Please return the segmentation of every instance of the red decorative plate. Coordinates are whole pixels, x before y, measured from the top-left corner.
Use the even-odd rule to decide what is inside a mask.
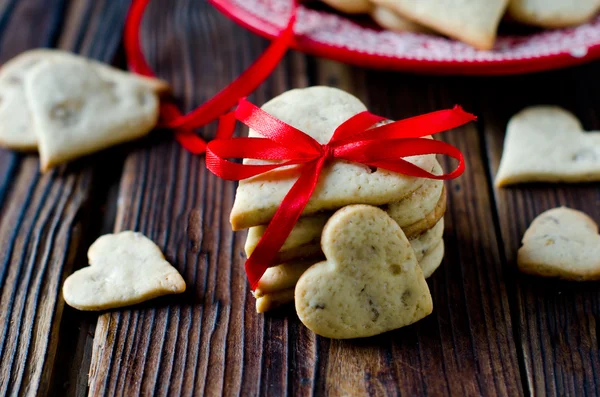
[[[338,14],[322,10],[300,7],[295,28],[297,39],[296,49],[307,53],[361,66],[423,73],[489,75],[514,74],[553,69],[582,63],[600,57],[600,15],[589,23],[574,28],[543,31],[521,36],[500,36],[493,51],[480,51],[458,41],[425,34],[411,33],[397,33],[362,24]],[[292,0],[209,0],[215,7],[241,25],[266,38],[273,38],[286,26]]]

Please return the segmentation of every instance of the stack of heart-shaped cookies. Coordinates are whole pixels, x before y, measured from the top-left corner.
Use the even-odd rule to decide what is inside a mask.
[[[446,196],[443,181],[412,177],[341,160],[326,162],[316,188],[301,217],[277,255],[277,265],[268,269],[261,279],[255,292],[258,312],[264,312],[295,299],[297,308],[311,298],[313,287],[306,277],[318,278],[316,269],[328,269],[333,286],[338,278],[332,275],[350,264],[350,269],[364,268],[362,272],[348,274],[347,282],[355,287],[359,284],[364,296],[375,302],[375,290],[397,289],[414,290],[415,296],[402,298],[407,302],[421,299],[417,292],[429,295],[425,281],[441,264],[444,254],[443,232],[444,228],[443,217],[446,207]],[[326,87],[311,87],[289,91],[273,99],[262,107],[266,112],[307,134],[322,144],[327,143],[338,126],[353,116],[367,109],[356,97],[338,89]],[[253,252],[278,207],[298,177],[299,167],[286,167],[240,181],[231,215],[233,230],[249,229],[245,249],[248,256]],[[372,303],[372,309],[380,314],[370,328],[375,333],[398,327],[398,323],[390,324],[386,319],[388,305],[402,297],[388,296],[389,302]],[[434,155],[409,156],[406,160],[429,172],[441,174],[442,170]],[[335,337],[353,337],[366,335],[323,332],[307,323],[301,314],[301,319],[315,332]],[[317,303],[312,299],[304,309],[324,306],[334,310],[323,294]],[[391,274],[377,281],[378,267]],[[245,164],[257,164],[265,162],[245,159]],[[248,132],[250,137],[262,137],[252,129]],[[413,314],[419,312],[413,303],[408,303]],[[302,304],[299,300],[300,285],[303,291]],[[416,321],[427,313],[410,320],[406,324]],[[349,290],[341,287],[345,294],[353,295]],[[327,265],[316,263],[325,258]],[[341,234],[347,234],[349,238],[341,239]],[[339,274],[339,280],[343,280],[345,275]],[[321,314],[328,310],[316,309]],[[316,312],[308,316],[313,320]],[[419,264],[415,270],[411,264]],[[359,256],[351,253],[362,252]]]
[[[111,146],[143,136],[155,127],[159,113],[159,93],[168,90],[168,85],[163,81],[127,73],[107,65],[62,51],[46,49],[36,49],[23,53],[4,64],[0,70],[0,145],[14,150],[38,150],[40,154],[40,164],[43,171],[56,165]]]

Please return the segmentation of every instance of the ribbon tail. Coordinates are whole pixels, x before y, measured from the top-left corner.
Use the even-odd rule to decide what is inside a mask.
[[[245,265],[246,271],[252,290],[256,289],[261,278],[267,269],[274,264],[275,257],[287,239],[301,215],[316,187],[319,175],[325,161],[324,157],[317,160],[306,164],[300,176],[283,200],[254,251],[248,259]]]
[[[124,46],[127,57],[128,67],[130,70],[138,74],[148,77],[153,77],[155,76],[152,70],[147,63],[141,50],[139,33],[145,9],[146,9],[149,0],[133,0],[126,21],[124,32]]]
[[[278,36],[261,56],[246,70],[234,81],[203,105],[182,117],[171,121],[167,126],[174,128],[184,125],[189,127],[196,128],[206,125],[222,114],[226,112],[234,106],[240,98],[245,97],[251,93],[269,76],[279,63],[293,42],[294,38],[293,28],[296,20],[296,6],[294,2],[291,16],[288,24],[285,30]]]

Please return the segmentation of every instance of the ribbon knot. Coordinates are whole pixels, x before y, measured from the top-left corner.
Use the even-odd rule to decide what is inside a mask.
[[[226,180],[242,180],[286,166],[300,166],[300,176],[282,201],[252,254],[246,262],[246,272],[253,291],[268,267],[275,265],[274,260],[301,215],[316,187],[321,172],[326,161],[334,158],[359,163],[409,176],[443,180],[455,178],[461,175],[465,167],[462,153],[456,148],[446,143],[424,137],[460,126],[477,118],[458,107],[450,110],[444,110],[381,125],[384,118],[365,111],[350,118],[338,127],[327,144],[321,144],[310,136],[258,108],[243,98],[235,111],[224,116],[220,119],[219,136],[231,136],[237,119],[264,137],[216,139],[207,144],[206,159],[207,168],[216,175]],[[458,165],[451,173],[435,175],[403,159],[407,157],[428,154],[443,154],[458,160]],[[260,164],[242,164],[226,160],[229,158],[242,158],[262,160]]]
[[[332,159],[335,157],[335,153],[334,148],[329,145],[331,144],[323,144],[322,146],[321,144],[322,156],[325,162],[326,161]]]

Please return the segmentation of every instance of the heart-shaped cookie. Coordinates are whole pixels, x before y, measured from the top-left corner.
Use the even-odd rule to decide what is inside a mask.
[[[380,169],[373,172],[369,167],[347,161],[338,160],[327,163],[324,167],[315,190],[303,213],[305,215],[327,210],[336,210],[346,205],[359,203],[374,205],[382,205],[397,201],[416,190],[424,183],[425,179],[407,176]],[[355,97],[341,90],[329,87],[316,86],[303,89],[296,89],[288,91],[266,103],[262,108],[266,112],[306,133],[320,143],[325,144],[330,140],[336,128],[353,116],[366,110],[365,106]],[[234,231],[269,223],[285,196],[299,177],[300,168],[296,167],[281,169],[272,171],[240,181],[231,213],[231,221]],[[435,155],[410,156],[406,160],[426,170],[434,169]],[[249,137],[263,137],[251,128],[249,132]],[[258,164],[265,161],[244,160],[245,163]]]
[[[102,75],[110,76],[115,74],[132,78],[155,92],[160,93],[168,90],[168,84],[162,80],[134,75],[95,61],[89,60],[68,52],[54,49],[33,49],[20,54],[4,64],[0,70],[0,145],[15,150],[36,150],[38,145],[38,138],[33,124],[30,107],[25,94],[25,84],[26,76],[42,62],[62,61],[73,62],[85,62]]]
[[[358,14],[367,13],[372,9],[372,4],[370,0],[323,0],[323,2],[327,4],[333,8],[342,12],[352,14]]]
[[[30,51],[14,58],[4,64],[0,70],[0,145],[15,150],[33,150],[37,149],[37,138],[31,120],[30,110],[25,98],[24,81],[26,74],[37,64],[43,60],[46,53],[43,49],[38,51]]]
[[[146,84],[121,72],[112,72],[108,69],[97,70],[88,61],[67,59],[50,61],[41,63],[25,77],[25,92],[30,108],[38,140],[41,168],[46,170],[53,166],[108,147],[146,135],[156,124],[158,117],[159,100],[155,92]]]
[[[88,251],[88,258],[90,266],[77,271],[66,279],[63,288],[63,295],[67,304],[80,310],[104,310],[132,305],[164,295],[181,293],[185,291],[186,285],[183,279],[176,269],[167,262],[158,246],[142,234],[130,231],[125,231],[120,233],[101,236],[91,246]]]
[[[428,27],[436,31],[465,42],[479,49],[488,50],[493,48],[499,24],[508,4],[508,0],[417,0],[374,0],[374,3],[390,8],[402,16]]]
[[[400,32],[416,32],[433,34],[434,32],[427,28],[410,20],[403,17],[396,12],[389,8],[384,6],[374,6],[370,13],[371,18],[381,27],[388,30]]]
[[[593,17],[600,9],[600,0],[512,0],[509,2],[508,13],[512,19],[523,23],[546,28],[560,28],[579,25],[584,23]]]
[[[560,207],[546,211],[537,217],[526,232],[522,241],[523,246],[518,250],[518,266],[521,271],[529,274],[547,277],[555,277],[577,281],[596,280],[600,279],[600,236],[598,232],[598,225],[588,216],[582,212],[564,207]]]
[[[600,132],[584,132],[580,122],[573,114],[561,108],[552,106],[539,106],[527,108],[515,115],[508,124],[503,153],[495,183],[499,186],[525,182],[573,182],[600,181]]]
[[[324,228],[321,243],[327,260],[313,265],[301,277],[297,284],[295,292],[295,305],[300,320],[310,329],[319,335],[339,339],[365,337],[378,334],[414,323],[432,312],[432,299],[425,279],[416,259],[415,254],[400,227],[382,209],[364,205],[353,205],[342,208],[331,217]]]

